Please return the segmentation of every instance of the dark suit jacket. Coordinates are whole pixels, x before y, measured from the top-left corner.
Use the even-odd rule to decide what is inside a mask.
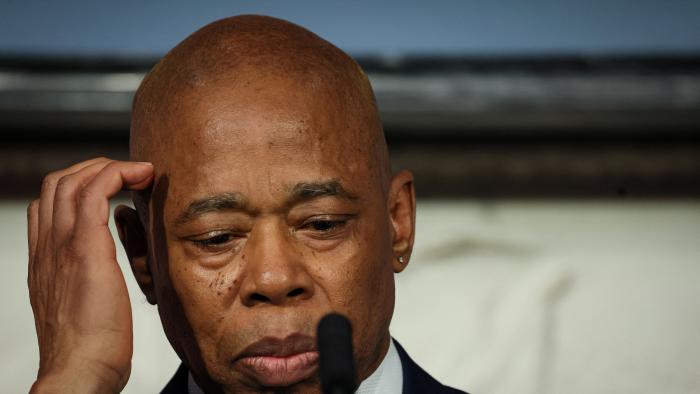
[[[413,361],[398,342],[393,340],[400,357],[403,371],[403,394],[456,394],[465,392],[449,387],[444,386],[432,377]],[[173,377],[160,394],[188,394],[188,369],[182,364]]]
[[[400,357],[403,371],[403,394],[421,394],[425,393],[432,394],[455,394],[460,393],[467,394],[462,391],[443,385],[436,380],[414,362],[398,342],[399,341],[393,340]]]

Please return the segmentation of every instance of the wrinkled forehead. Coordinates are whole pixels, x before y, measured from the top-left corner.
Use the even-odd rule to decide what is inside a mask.
[[[161,143],[160,169],[169,173],[172,192],[193,198],[197,195],[241,190],[250,193],[263,190],[266,195],[279,194],[298,183],[335,179],[341,181],[350,190],[369,190],[374,177],[368,129],[363,118],[319,89],[308,89],[298,83],[284,81],[251,81],[244,85],[222,86],[182,96],[177,110],[164,123],[166,137]]]
[[[309,86],[309,81],[284,78],[263,77],[223,81],[216,85],[190,91],[182,95],[176,108],[163,132],[170,135],[173,151],[197,149],[201,154],[238,151],[241,156],[261,149],[271,150],[276,147],[293,147],[311,156],[340,155],[341,160],[357,161],[368,150],[370,129],[363,112],[327,89]]]

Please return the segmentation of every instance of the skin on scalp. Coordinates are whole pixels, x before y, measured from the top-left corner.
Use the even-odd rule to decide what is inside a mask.
[[[397,241],[396,214],[390,206],[391,186],[388,153],[372,90],[365,74],[351,58],[331,44],[299,26],[274,18],[258,16],[239,16],[216,21],[194,33],[167,54],[144,79],[134,99],[130,143],[131,160],[153,162],[156,180],[152,196],[134,195],[134,199],[148,246],[147,263],[139,267],[135,252],[128,253],[138,281],[151,303],[157,303],[166,334],[177,353],[190,368],[199,384],[214,391],[252,392],[270,389],[232,366],[233,358],[252,342],[271,336],[282,338],[295,331],[313,337],[318,320],[333,310],[347,315],[353,324],[355,353],[360,381],[372,374],[385,354],[390,340],[388,330],[394,305],[394,273],[404,268],[395,264],[397,254],[409,256],[414,232],[406,230]],[[244,202],[243,206],[206,213],[184,223],[178,220],[193,202],[215,195],[234,195]],[[346,196],[327,196],[300,202],[289,201],[296,186],[328,181],[340,186]],[[309,215],[350,216],[347,224],[332,237],[320,237],[303,224]],[[221,228],[241,235],[215,252],[202,249],[194,240]],[[314,376],[284,391],[313,392],[319,389]],[[277,293],[301,289],[299,296],[275,298]]]

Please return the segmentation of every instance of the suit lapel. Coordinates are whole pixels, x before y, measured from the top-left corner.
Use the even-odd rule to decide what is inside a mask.
[[[403,375],[403,394],[420,394],[429,393],[433,394],[464,393],[443,385],[436,380],[414,362],[398,342],[394,340],[395,346],[399,354],[401,360]]]

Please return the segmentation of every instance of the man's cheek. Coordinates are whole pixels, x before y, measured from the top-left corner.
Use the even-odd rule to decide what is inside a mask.
[[[208,374],[212,376],[219,376],[222,372],[219,367],[219,356],[217,351],[219,340],[217,333],[221,331],[221,323],[225,321],[225,310],[216,294],[216,289],[207,285],[216,280],[216,275],[197,275],[191,270],[182,270],[183,276],[174,275],[173,279],[177,293],[182,305],[182,324],[188,324],[191,328],[190,336],[182,338],[190,349],[196,348]]]
[[[173,275],[174,283],[176,292],[182,304],[187,320],[197,327],[192,328],[207,330],[212,328],[212,324],[206,324],[222,312],[224,306],[220,299],[221,297],[223,276],[221,273],[211,272],[204,274],[192,269],[181,269],[177,275]]]

